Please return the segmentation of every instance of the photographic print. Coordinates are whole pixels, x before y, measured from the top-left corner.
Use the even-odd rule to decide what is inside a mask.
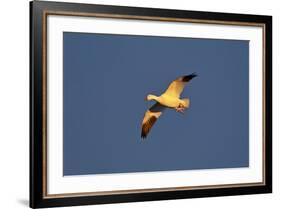
[[[36,1],[30,3],[30,207],[35,208],[160,200],[268,193],[272,192],[272,108],[271,74],[272,68],[272,17],[268,16],[144,8]]]
[[[169,37],[137,36],[64,32],[63,37],[64,51],[63,94],[64,128],[63,133],[64,175],[72,175],[180,170],[247,167],[249,164],[248,129],[249,117],[248,84],[249,76],[249,44],[247,40],[200,39]]]

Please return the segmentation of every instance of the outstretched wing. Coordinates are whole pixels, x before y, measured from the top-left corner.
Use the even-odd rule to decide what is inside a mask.
[[[142,138],[146,138],[152,127],[157,120],[161,115],[165,108],[164,106],[159,103],[155,103],[149,110],[147,110],[144,116],[142,124],[141,137]]]
[[[169,87],[167,89],[164,93],[165,94],[173,97],[180,98],[180,96],[185,86],[185,84],[193,78],[197,76],[194,72],[193,74],[188,75],[177,78],[177,79],[170,83]]]

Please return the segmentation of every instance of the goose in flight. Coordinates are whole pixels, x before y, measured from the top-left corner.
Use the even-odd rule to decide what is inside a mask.
[[[185,98],[181,99],[180,96],[184,89],[186,83],[190,81],[193,78],[197,76],[194,72],[193,74],[182,76],[171,82],[167,89],[161,96],[157,96],[150,94],[146,97],[146,101],[154,100],[156,103],[149,108],[146,112],[143,119],[142,123],[141,138],[146,138],[149,132],[154,124],[161,115],[163,111],[167,108],[171,108],[176,110],[178,112],[184,113],[184,110],[188,108],[190,104],[189,98]]]

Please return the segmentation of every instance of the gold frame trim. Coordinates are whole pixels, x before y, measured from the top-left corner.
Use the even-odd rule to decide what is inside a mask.
[[[43,104],[42,109],[42,126],[43,154],[43,199],[73,197],[90,196],[111,195],[122,194],[147,193],[159,192],[178,191],[188,190],[209,189],[230,188],[239,187],[262,186],[266,185],[265,178],[265,157],[266,143],[265,122],[266,106],[265,99],[266,95],[265,92],[266,81],[265,77],[266,69],[265,64],[266,32],[266,25],[263,23],[241,22],[237,21],[230,21],[208,20],[184,18],[173,18],[161,17],[147,16],[125,15],[114,14],[96,13],[71,12],[59,11],[55,11],[43,10],[43,24],[42,38],[43,42],[42,53],[42,86],[43,84],[42,93],[42,100]],[[58,194],[48,194],[47,189],[47,15],[77,16],[78,17],[89,17],[112,18],[125,19],[158,21],[181,22],[193,23],[210,24],[232,25],[239,26],[245,26],[262,27],[263,35],[263,57],[262,61],[263,71],[263,88],[262,92],[263,98],[263,108],[262,123],[263,128],[262,133],[263,137],[262,170],[263,175],[262,178],[262,182],[257,182],[234,184],[207,185],[195,186],[170,187],[162,188],[137,189],[127,190],[117,190],[111,191],[91,192],[66,193]]]

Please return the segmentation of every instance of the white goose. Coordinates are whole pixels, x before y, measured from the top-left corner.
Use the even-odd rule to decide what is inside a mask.
[[[181,99],[180,96],[184,89],[186,83],[192,79],[193,78],[197,76],[195,73],[189,75],[183,76],[178,78],[172,82],[170,84],[166,91],[160,96],[157,96],[150,94],[146,97],[147,102],[148,101],[153,100],[157,102],[147,110],[143,118],[141,136],[142,138],[146,138],[149,132],[154,124],[161,115],[165,108],[170,108],[174,109],[178,112],[179,112],[183,113],[185,109],[189,107],[190,103],[190,99],[186,98]]]

